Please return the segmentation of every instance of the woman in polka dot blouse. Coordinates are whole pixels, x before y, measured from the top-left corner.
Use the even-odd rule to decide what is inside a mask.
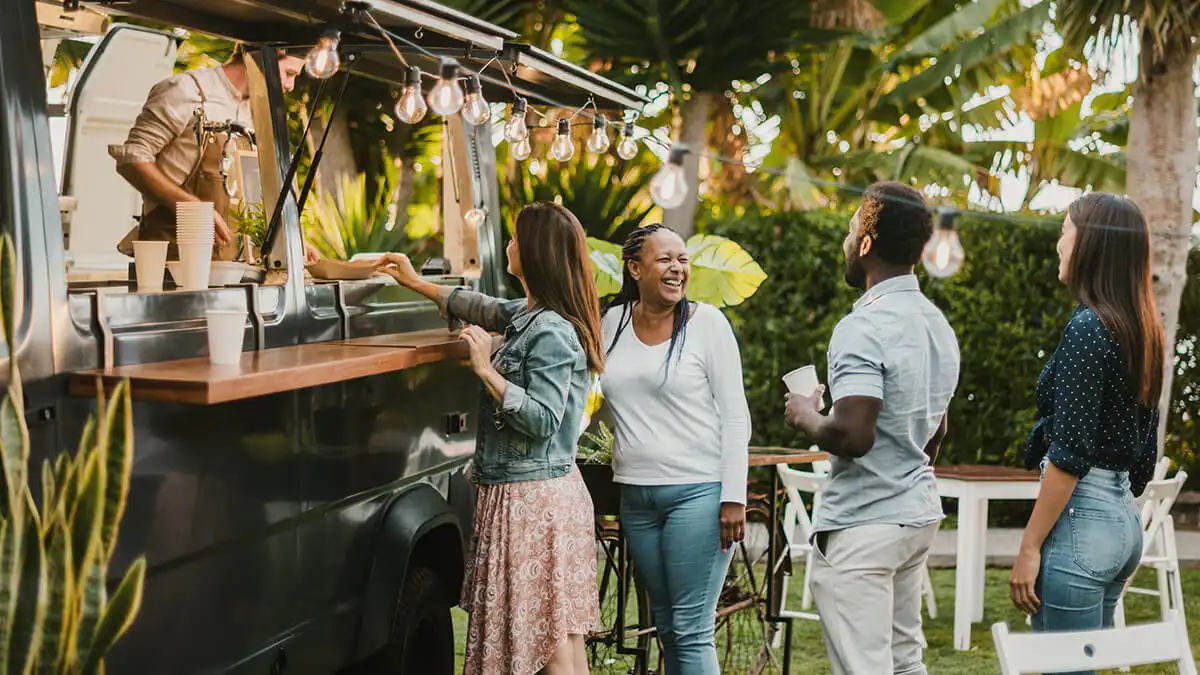
[[[1039,418],[1027,442],[1026,466],[1042,468],[1042,486],[1011,574],[1010,588],[1014,605],[1031,615],[1034,631],[1084,630],[1111,626],[1114,608],[1126,579],[1136,568],[1141,554],[1141,528],[1133,496],[1141,494],[1153,471],[1157,444],[1158,408],[1163,379],[1164,335],[1151,289],[1149,228],[1136,205],[1124,197],[1092,192],[1071,204],[1057,247],[1060,262],[1059,275],[1079,304],[1037,382],[1036,396]]]

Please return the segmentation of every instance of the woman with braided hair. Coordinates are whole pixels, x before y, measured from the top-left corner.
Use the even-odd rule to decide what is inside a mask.
[[[614,425],[614,480],[621,484],[621,523],[638,573],[650,596],[653,617],[664,652],[666,672],[675,675],[716,675],[719,671],[714,640],[715,609],[732,548],[743,538],[750,426],[737,341],[725,316],[715,307],[686,299],[690,270],[686,245],[676,233],[655,223],[633,232],[623,246],[623,286],[607,307],[601,323],[607,362],[600,384]]]

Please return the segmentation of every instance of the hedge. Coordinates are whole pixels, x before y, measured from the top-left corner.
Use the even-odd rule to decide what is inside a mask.
[[[1049,354],[1054,350],[1074,304],[1058,279],[1055,246],[1059,230],[1052,225],[978,219],[962,215],[957,224],[967,256],[963,271],[949,280],[934,280],[919,270],[923,289],[945,313],[957,334],[962,357],[960,383],[950,411],[949,432],[938,463],[1020,464],[1025,438],[1035,418],[1034,383]],[[844,284],[842,244],[850,214],[824,211],[745,215],[712,221],[706,231],[730,237],[748,250],[769,275],[754,297],[726,311],[738,332],[756,445],[792,446],[804,443],[783,421],[783,385],[779,377],[792,368],[813,362],[825,380],[827,343],[836,322],[849,311],[859,293]],[[1200,333],[1200,280],[1193,279],[1185,295],[1179,334],[1179,358],[1173,410],[1169,425],[1167,453],[1187,468],[1196,463],[1200,429],[1194,412],[1200,404],[1200,374],[1194,349]],[[1190,270],[1200,271],[1200,257],[1193,250]]]

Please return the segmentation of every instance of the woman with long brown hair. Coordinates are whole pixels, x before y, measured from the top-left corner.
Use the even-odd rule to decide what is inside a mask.
[[[1039,418],[1027,442],[1026,466],[1042,466],[1042,485],[1011,575],[1010,588],[1014,605],[1031,615],[1034,631],[1082,630],[1112,626],[1114,609],[1125,581],[1136,568],[1141,554],[1141,528],[1133,497],[1141,494],[1153,472],[1157,449],[1158,408],[1164,376],[1165,337],[1151,288],[1149,228],[1136,205],[1124,197],[1094,192],[1072,202],[1058,243],[1059,275],[1079,304],[1036,384]]]
[[[574,462],[591,375],[603,371],[599,303],[589,264],[585,232],[571,211],[551,203],[532,203],[517,216],[514,236],[507,249],[508,271],[521,281],[527,298],[506,301],[458,288],[452,290],[420,279],[405,255],[389,254],[387,271],[401,284],[437,301],[447,315],[471,324],[461,331],[470,348],[470,361],[484,388],[472,480],[478,487],[472,544],[461,604],[470,613],[464,674],[582,675],[588,672],[583,636],[598,626],[599,610],[596,577],[592,502]],[[504,343],[493,356],[489,331],[504,334]]]

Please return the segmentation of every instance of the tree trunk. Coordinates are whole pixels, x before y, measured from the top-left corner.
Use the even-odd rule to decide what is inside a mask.
[[[1127,150],[1127,191],[1144,215],[1152,234],[1152,268],[1154,293],[1164,328],[1167,349],[1159,431],[1159,457],[1163,451],[1174,370],[1175,344],[1181,296],[1187,280],[1186,267],[1192,222],[1192,204],[1197,168],[1197,109],[1191,59],[1176,59],[1155,64],[1144,63],[1154,51],[1145,47],[1141,52],[1142,74],[1133,89],[1134,99]]]
[[[689,149],[683,160],[683,166],[688,188],[688,194],[683,204],[678,208],[664,212],[663,223],[677,232],[686,241],[696,230],[696,216],[699,204],[698,199],[700,155],[707,150],[707,126],[716,94],[711,92],[694,92],[691,99],[681,105],[678,141]]]

